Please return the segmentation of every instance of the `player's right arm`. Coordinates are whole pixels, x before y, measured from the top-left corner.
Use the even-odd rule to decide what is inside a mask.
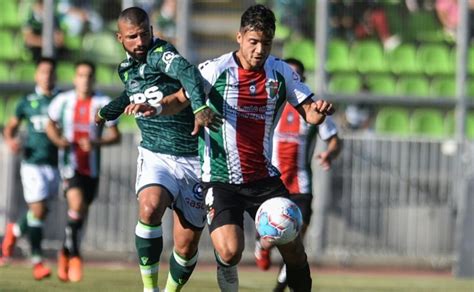
[[[15,114],[10,118],[5,127],[3,131],[4,137],[5,142],[11,151],[16,154],[20,151],[21,147],[21,143],[19,138],[17,134],[18,134],[18,130],[21,124],[21,120],[25,118],[24,105],[24,100],[22,99],[17,105],[15,110]]]
[[[102,124],[106,121],[114,120],[118,118],[125,110],[130,103],[130,99],[124,90],[120,96],[111,101],[97,112],[95,119],[96,124]]]
[[[21,121],[18,117],[15,116],[10,118],[5,127],[3,133],[5,142],[11,151],[16,154],[20,152],[21,145],[20,141],[17,135],[18,129],[20,125]]]

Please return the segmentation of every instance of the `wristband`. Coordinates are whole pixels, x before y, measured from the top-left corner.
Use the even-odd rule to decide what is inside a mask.
[[[200,107],[193,111],[194,115],[195,114],[205,109],[205,108],[209,108],[208,107],[207,105],[204,105]]]
[[[97,113],[98,117],[103,120],[106,120],[101,114],[100,112],[102,111],[100,109]]]

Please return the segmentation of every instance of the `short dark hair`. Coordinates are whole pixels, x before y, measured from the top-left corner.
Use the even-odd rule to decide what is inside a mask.
[[[250,31],[260,31],[264,33],[264,34],[273,38],[275,31],[275,16],[272,10],[261,4],[257,4],[249,7],[241,16],[240,30],[243,32]]]
[[[41,63],[48,63],[52,65],[53,69],[55,69],[57,64],[56,59],[50,57],[46,57],[42,56],[37,60],[36,64],[37,68]]]
[[[92,61],[86,60],[77,60],[79,61],[75,62],[75,68],[77,69],[79,66],[84,65],[85,65],[91,68],[92,74],[94,77],[95,75],[96,70],[96,66]]]
[[[298,66],[299,72],[300,70],[303,75],[305,71],[305,68],[302,62],[299,60],[295,58],[288,58],[284,60],[287,63],[296,66],[297,68]]]
[[[140,25],[145,22],[149,22],[149,17],[145,10],[139,7],[131,7],[124,9],[120,14],[118,20],[121,21],[125,21],[135,25]]]

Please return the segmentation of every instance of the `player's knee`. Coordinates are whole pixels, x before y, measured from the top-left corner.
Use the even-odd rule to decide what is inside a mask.
[[[242,251],[238,250],[239,249],[234,250],[228,249],[220,249],[222,250],[217,250],[217,252],[221,261],[226,264],[229,265],[235,265],[239,263],[241,259],[242,255]]]
[[[160,224],[162,215],[159,210],[158,205],[159,204],[147,203],[146,204],[142,204],[140,208],[140,219],[143,223],[148,224]]]
[[[196,253],[198,249],[198,247],[196,244],[190,243],[189,245],[185,245],[177,246],[174,247],[175,251],[179,256],[183,258],[188,259],[192,258]]]

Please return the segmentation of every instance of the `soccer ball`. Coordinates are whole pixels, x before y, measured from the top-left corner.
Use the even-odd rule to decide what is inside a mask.
[[[266,201],[261,205],[257,211],[255,221],[256,229],[261,238],[265,239],[274,245],[279,245],[288,243],[295,239],[301,230],[302,222],[302,215],[300,210],[296,204],[287,198],[277,197]]]

